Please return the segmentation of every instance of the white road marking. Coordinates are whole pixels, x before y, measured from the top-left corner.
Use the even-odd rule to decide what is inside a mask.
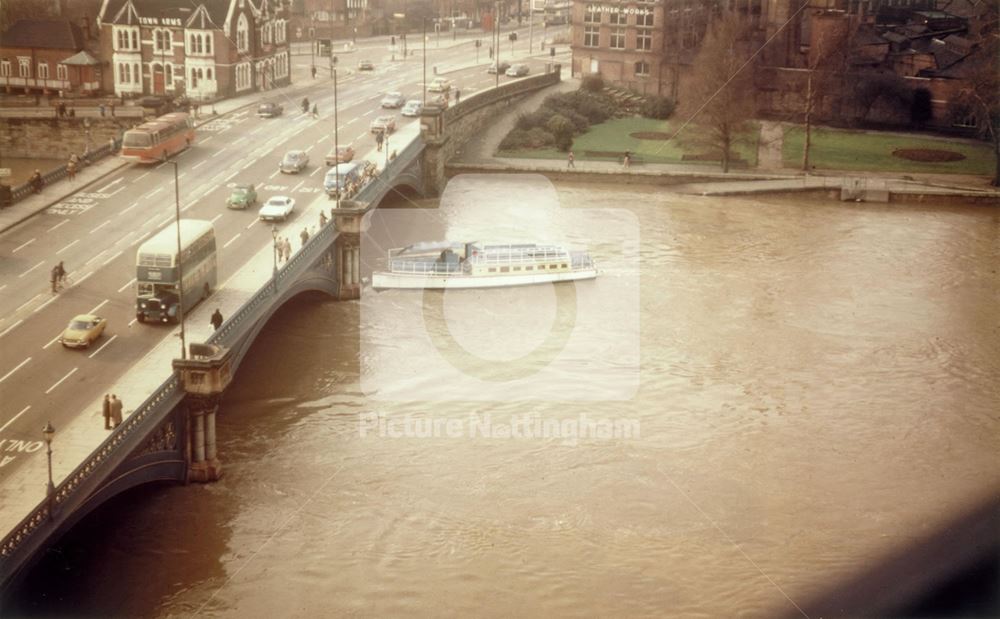
[[[158,193],[163,190],[162,186],[158,188],[153,190],[147,194],[146,194],[145,198],[150,198],[157,194]]]
[[[133,278],[117,290],[118,293],[120,293],[124,290],[129,287],[134,283],[136,282],[136,278]]]
[[[112,193],[106,195],[105,198],[110,198],[117,194],[125,189],[125,186],[123,185],[113,192],[110,192]]]
[[[70,372],[50,387],[45,393],[47,395],[55,389],[63,382],[78,370],[78,368],[73,368]]]
[[[376,111],[374,110],[369,110],[369,111],[362,114],[361,116],[364,117],[368,116],[374,113]],[[376,96],[375,98],[377,98]]]
[[[17,248],[13,249],[11,253],[13,254],[34,242],[37,238],[33,238],[28,241],[17,247]]]
[[[60,339],[62,334],[61,333],[57,335],[45,345],[43,346],[43,350],[46,349],[54,343]]]
[[[211,220],[209,221],[214,224],[218,219],[222,217],[222,215],[221,213],[217,215]]]
[[[19,278],[23,277],[29,273],[43,264],[45,262],[39,262],[39,263],[30,268],[29,269],[18,276]]]
[[[363,133],[358,135],[355,139],[355,140],[359,140],[363,138],[369,134],[369,132],[363,132]]]
[[[88,358],[92,358],[102,351],[105,348],[109,345],[117,338],[117,334],[111,337],[111,338],[95,351],[88,356]]]
[[[206,138],[200,141],[203,143],[206,143],[212,140],[214,136]]]
[[[48,229],[47,232],[50,232],[63,225],[69,222],[69,219],[64,219],[64,220]]]
[[[124,250],[121,250],[106,260],[104,261],[103,265],[107,265],[111,262],[113,261],[120,256],[121,256]]]
[[[131,326],[137,322],[137,318],[133,318],[128,324],[127,326],[130,328]]]
[[[120,177],[101,188],[97,190],[97,193],[104,193],[110,188],[116,184],[123,181],[125,177]]]
[[[311,177],[315,175],[315,174],[319,172],[324,168],[317,167],[309,176]]]
[[[56,252],[56,256],[57,255],[76,244],[80,240],[78,239],[73,241]]]
[[[181,173],[177,177],[179,181],[179,179],[184,177],[187,173],[186,171]]]
[[[0,382],[2,382],[7,378],[26,364],[31,361],[32,357],[28,357],[17,366],[1,378],[0,377]]]
[[[0,428],[0,433],[4,430],[24,413],[31,408],[31,405],[28,405],[23,409]]]
[[[89,272],[78,280],[76,282],[77,285],[81,284],[95,272],[92,271],[90,272]]]
[[[143,178],[147,176],[152,172],[148,171],[146,172],[135,179],[134,180],[133,182],[137,182]]]
[[[196,169],[208,161],[207,159],[193,165],[191,169]]]
[[[360,119],[356,117],[357,118],[352,119],[349,121],[343,124],[342,127],[346,127],[346,126],[351,124]]]
[[[267,178],[272,179],[281,172],[279,171],[281,170],[276,170]]]
[[[260,220],[258,219],[255,218],[255,219],[251,221],[251,223],[246,226],[247,231],[248,230]]]
[[[240,237],[242,233],[238,233],[222,246],[224,250],[226,248]]]
[[[128,212],[129,211],[136,207],[139,203],[137,202],[135,203],[134,203],[130,206],[122,211],[122,213]]]
[[[38,307],[33,310],[33,313],[36,313],[40,311],[56,300],[57,297],[53,296],[48,300]]]
[[[304,183],[306,181],[302,180],[291,190],[293,193],[297,191]]]
[[[106,299],[99,304],[90,311],[89,314],[94,314],[103,306],[110,301]]]
[[[233,178],[238,175],[241,170],[239,168],[235,171],[222,182],[227,182]]]
[[[90,234],[92,234],[98,230],[111,223],[110,219],[108,220],[107,220],[90,231]]]
[[[98,254],[93,257],[83,264],[83,268],[89,265],[90,263],[95,261],[101,258],[108,250],[103,250]]]
[[[212,158],[219,156],[219,155],[224,153],[225,149],[220,149],[211,155]]]
[[[15,314],[25,307],[29,305],[35,301],[42,294],[37,294],[34,296],[26,302],[24,303],[15,310]]]

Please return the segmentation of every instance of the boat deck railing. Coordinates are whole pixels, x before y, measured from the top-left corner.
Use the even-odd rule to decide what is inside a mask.
[[[463,265],[459,263],[447,263],[435,261],[393,260],[390,263],[390,271],[394,273],[416,273],[455,274],[463,272]]]

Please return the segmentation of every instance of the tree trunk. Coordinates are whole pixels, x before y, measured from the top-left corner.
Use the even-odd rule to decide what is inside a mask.
[[[811,111],[813,103],[812,78],[812,73],[810,72],[807,82],[806,104],[805,111],[805,130],[802,166],[803,171],[808,174],[809,170],[809,160],[811,141]]]

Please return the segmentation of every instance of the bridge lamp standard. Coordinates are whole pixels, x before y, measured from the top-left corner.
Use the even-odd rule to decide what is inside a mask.
[[[272,280],[276,279],[277,269],[277,259],[278,237],[278,230],[276,225],[272,224],[271,226],[273,257],[273,265]]]
[[[48,475],[47,493],[48,511],[48,517],[51,521],[53,517],[53,508],[55,489],[53,482],[52,467],[52,452],[51,445],[55,432],[55,428],[48,421],[42,431],[47,447]]]
[[[175,160],[167,159],[165,154],[162,162],[172,164],[174,168],[175,194],[175,219],[176,227],[178,283],[177,291],[178,297],[178,321],[180,325],[180,336],[182,352],[181,359],[186,359],[186,338],[184,320],[183,297],[183,276],[182,249],[180,219],[179,190],[178,164]]]

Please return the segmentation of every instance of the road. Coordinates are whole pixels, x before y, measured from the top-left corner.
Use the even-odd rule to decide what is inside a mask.
[[[174,166],[168,163],[149,166],[133,164],[91,185],[0,236],[0,404],[0,483],[30,457],[45,457],[40,430],[47,421],[59,428],[104,394],[104,390],[161,340],[179,335],[179,327],[136,323],[135,316],[135,251],[143,241],[175,219]],[[297,79],[296,86],[316,85],[303,93],[319,108],[319,119],[301,113],[298,100],[282,100],[286,113],[277,119],[257,119],[254,107],[237,110],[200,127],[195,145],[179,156],[179,202],[183,217],[212,220],[216,229],[220,286],[253,254],[272,241],[270,226],[257,223],[256,208],[238,212],[224,207],[230,188],[237,183],[256,183],[262,202],[273,195],[292,195],[303,208],[323,193],[324,157],[333,147],[333,96],[330,79],[321,70],[316,79]],[[339,143],[352,145],[360,155],[374,147],[368,123],[381,113],[395,114],[399,127],[418,120],[401,117],[398,110],[379,110],[382,93],[399,89],[409,98],[421,98],[423,64],[419,55],[391,63],[388,51],[371,48],[340,60],[342,67],[364,55],[377,63],[374,72],[355,72],[338,80]],[[72,315],[94,312],[108,319],[107,332],[88,350],[64,349],[57,340]],[[447,76],[465,96],[492,86],[496,79],[481,66],[455,71]],[[432,81],[431,66],[455,66],[475,59],[472,42],[438,51],[428,47],[428,81]],[[310,166],[298,175],[280,175],[276,168],[284,151],[301,148],[310,154]],[[57,261],[64,261],[71,282],[59,295],[50,293],[48,272]],[[296,245],[301,227],[317,223],[298,221],[295,213],[279,229]],[[541,70],[546,59],[531,61],[533,74]],[[292,62],[308,66],[308,57],[295,56]],[[261,100],[276,100],[278,93],[261,93]],[[126,411],[141,403],[124,399]]]

